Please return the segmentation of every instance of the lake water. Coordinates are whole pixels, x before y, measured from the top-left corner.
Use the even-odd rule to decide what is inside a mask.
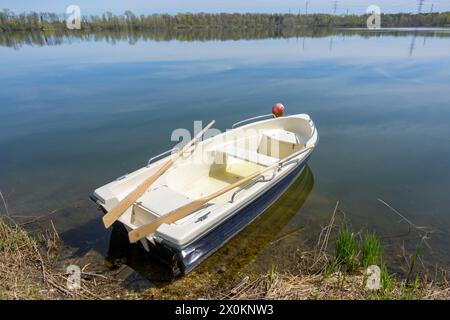
[[[272,39],[171,41],[158,41],[143,37],[113,39],[108,36],[72,37],[29,39],[1,37],[0,60],[0,190],[6,198],[11,212],[17,216],[41,216],[57,210],[51,217],[65,242],[74,249],[77,257],[93,250],[105,256],[111,254],[109,243],[111,232],[103,229],[100,213],[87,197],[94,189],[145,164],[150,157],[172,147],[171,132],[178,127],[193,130],[193,120],[216,121],[216,127],[224,130],[241,119],[269,113],[273,102],[283,102],[289,114],[308,113],[316,123],[321,139],[309,163],[309,168],[283,198],[261,218],[210,259],[202,268],[214,268],[219,265],[254,268],[266,272],[272,262],[288,268],[296,249],[314,246],[320,227],[327,224],[338,200],[340,209],[339,220],[345,219],[355,232],[365,229],[377,232],[385,248],[385,257],[393,267],[404,264],[400,249],[403,244],[410,253],[418,243],[418,235],[397,215],[377,199],[382,199],[416,225],[430,227],[434,230],[422,252],[427,265],[450,267],[450,32],[443,30],[380,32],[335,32]]]

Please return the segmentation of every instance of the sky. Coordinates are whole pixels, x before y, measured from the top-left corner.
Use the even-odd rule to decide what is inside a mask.
[[[64,13],[69,5],[75,4],[81,8],[81,15],[100,14],[109,10],[115,14],[120,14],[129,9],[136,14],[168,13],[173,14],[181,12],[249,12],[272,13],[304,13],[308,5],[308,13],[320,12],[325,13],[334,13],[336,3],[336,14],[350,13],[363,14],[369,5],[378,5],[383,13],[408,12],[417,12],[420,0],[312,0],[121,0],[34,0],[0,0],[0,9],[7,8],[17,13],[28,11],[42,11],[58,13]],[[422,12],[450,11],[450,0],[423,0]]]

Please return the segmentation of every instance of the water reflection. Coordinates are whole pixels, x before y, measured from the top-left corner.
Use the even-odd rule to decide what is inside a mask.
[[[316,38],[334,36],[353,36],[358,35],[366,38],[388,36],[401,37],[420,34],[429,37],[450,37],[450,31],[447,29],[429,29],[425,28],[419,29],[388,29],[381,31],[374,32],[364,28],[359,29],[307,28],[288,29],[276,30],[260,28],[258,29],[226,29],[165,29],[143,30],[98,31],[94,32],[76,31],[14,32],[0,32],[0,46],[2,46],[18,49],[25,45],[36,46],[54,46],[73,43],[83,41],[107,42],[113,45],[119,42],[126,42],[132,46],[141,41],[168,41],[172,40],[185,41],[203,41],[218,40],[222,41],[233,40],[278,39],[298,38],[302,38],[302,46],[305,47],[305,38]],[[333,45],[333,39],[330,37],[329,48],[331,52]]]
[[[302,173],[279,199],[257,219],[231,240],[223,247],[207,259],[192,272],[197,275],[202,274],[217,274],[221,271],[221,277],[232,276],[246,268],[258,267],[250,265],[256,256],[274,241],[283,236],[282,231],[295,215],[299,213],[314,186],[314,177],[310,168],[306,166]],[[130,244],[125,229],[120,225],[114,227],[110,239],[107,260],[112,263],[125,263],[148,279],[163,286],[167,281],[172,280],[172,273],[170,269],[145,252],[140,246]]]

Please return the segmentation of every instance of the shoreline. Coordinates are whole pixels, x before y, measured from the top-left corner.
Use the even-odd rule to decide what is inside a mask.
[[[439,279],[432,279],[428,273],[416,272],[412,265],[411,274],[403,278],[389,274],[381,259],[381,247],[373,252],[371,261],[381,266],[381,275],[380,288],[376,290],[368,290],[364,263],[363,243],[357,245],[359,250],[356,256],[340,257],[336,255],[337,243],[344,241],[348,245],[348,237],[355,239],[352,243],[357,243],[354,233],[340,226],[337,238],[331,239],[334,226],[334,213],[329,225],[323,228],[315,248],[311,251],[302,253],[295,270],[287,271],[278,271],[276,265],[272,265],[267,273],[259,273],[241,272],[231,275],[220,274],[210,279],[194,272],[160,286],[154,285],[144,288],[127,288],[126,281],[117,276],[123,269],[108,270],[106,266],[99,271],[92,270],[89,262],[81,268],[80,288],[75,290],[68,289],[67,284],[68,275],[61,267],[69,262],[63,257],[65,248],[55,229],[32,235],[7,216],[0,218],[0,299],[28,299],[37,300],[70,299],[96,300],[111,299],[274,299],[293,299],[297,300],[310,299],[368,299],[372,300],[411,299],[450,299],[450,285],[447,273],[443,269]],[[129,267],[125,267],[125,273],[137,273]],[[334,242],[334,253],[330,253],[330,243]],[[418,258],[414,254],[409,256],[410,260]]]

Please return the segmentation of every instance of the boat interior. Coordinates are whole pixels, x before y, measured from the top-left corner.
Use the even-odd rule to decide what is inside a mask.
[[[145,224],[189,203],[194,200],[213,193],[287,157],[305,147],[312,134],[309,124],[299,128],[298,124],[290,129],[277,127],[258,130],[236,130],[231,134],[226,133],[221,135],[223,139],[214,138],[206,140],[192,150],[189,156],[179,160],[167,173],[138,200],[133,207],[129,221],[136,226]],[[234,189],[212,200],[209,204],[220,204],[230,201]],[[273,172],[269,170],[265,175],[272,176]]]
[[[208,195],[244,178],[273,164],[299,150],[304,146],[295,133],[277,129],[252,135],[248,135],[243,138],[223,143],[217,146],[213,146],[204,153],[206,159],[200,163],[194,160],[186,164],[181,164],[170,171],[167,177],[167,183],[170,188],[192,199],[196,199]],[[211,201],[216,202],[226,199],[226,195]]]

